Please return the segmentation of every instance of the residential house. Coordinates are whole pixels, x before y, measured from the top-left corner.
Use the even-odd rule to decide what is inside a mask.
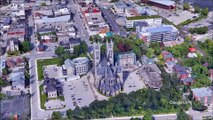
[[[25,89],[25,76],[23,70],[22,72],[18,71],[19,72],[14,72],[10,73],[9,78],[9,79],[12,83],[12,89],[21,90]]]
[[[200,101],[203,105],[208,106],[213,103],[213,87],[211,86],[212,87],[208,87],[196,88],[192,89],[193,97],[195,100]]]
[[[49,98],[57,98],[59,94],[60,95],[64,95],[63,94],[62,84],[59,82],[54,78],[46,78],[43,83],[43,90],[45,91],[43,91],[48,97]]]
[[[209,77],[212,82],[213,82],[213,69],[209,69]]]
[[[154,64],[155,63],[153,59],[149,58],[145,55],[144,54],[141,58],[142,63],[143,65],[150,64]]]

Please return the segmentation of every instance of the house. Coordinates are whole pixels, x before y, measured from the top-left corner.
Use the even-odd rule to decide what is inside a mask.
[[[176,73],[183,71],[186,71],[186,68],[178,64],[177,64],[173,66],[173,71]]]
[[[24,70],[26,63],[24,58],[18,57],[19,58],[7,59],[6,64],[6,65],[9,69],[9,70],[13,71],[17,71]]]
[[[166,66],[163,68],[167,69],[168,72],[169,70],[172,74],[173,68],[176,64],[175,62],[171,61],[166,61],[164,66]]]
[[[49,98],[57,98],[58,95],[63,95],[63,93],[62,84],[59,82],[54,78],[46,78],[43,83],[43,90],[45,91],[43,91],[48,97]]]
[[[183,79],[182,82],[183,84],[189,86],[196,81],[195,80],[193,77],[187,77]]]
[[[212,82],[213,80],[213,69],[209,69],[209,77]]]
[[[174,58],[173,54],[167,51],[162,51],[161,54],[163,56],[164,62],[171,61],[177,62],[178,61]]]
[[[212,104],[213,100],[213,87],[211,86],[212,87],[208,87],[196,88],[192,89],[193,97],[196,101],[200,101],[203,105],[208,106],[211,104]]]
[[[156,64],[146,64],[148,65],[144,65],[140,70],[139,68],[139,74],[141,78],[142,76],[142,80],[143,79],[145,84],[151,88],[155,89],[155,90],[159,91],[163,84],[162,82],[161,73],[160,69],[158,68]]]
[[[41,52],[45,50],[45,44],[44,46],[43,42],[40,42],[38,46],[37,47],[37,51]]]
[[[25,89],[25,76],[23,71],[21,72],[14,72],[10,73],[9,78],[9,79],[12,83],[12,89],[21,90]]]
[[[190,47],[189,50],[189,52],[193,53],[196,52],[196,48],[192,47]]]
[[[142,63],[143,65],[150,64],[154,64],[155,63],[153,59],[149,58],[145,55],[144,54],[141,58]]]

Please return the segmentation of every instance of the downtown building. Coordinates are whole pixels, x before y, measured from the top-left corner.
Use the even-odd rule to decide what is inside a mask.
[[[143,40],[145,42],[159,42],[176,41],[178,38],[179,33],[178,29],[171,25],[159,25],[161,26],[157,26],[141,27],[137,27],[136,31],[137,35],[138,38]]]

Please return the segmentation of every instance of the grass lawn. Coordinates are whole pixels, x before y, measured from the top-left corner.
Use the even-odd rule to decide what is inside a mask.
[[[58,96],[58,99],[62,100],[60,101],[65,101],[64,96]]]
[[[43,85],[41,85],[39,86],[40,94],[40,101],[41,109],[46,109],[44,105],[48,98],[47,95],[43,94],[42,95],[43,89]]]
[[[158,15],[154,15],[150,16],[140,16],[128,17],[125,19],[130,20],[136,20],[143,19],[156,18],[162,18]]]
[[[55,58],[51,59],[45,59],[37,60],[37,68],[38,80],[43,80],[44,79],[43,72],[43,68],[42,70],[43,66],[44,66],[56,64],[59,64],[60,59],[58,58]]]

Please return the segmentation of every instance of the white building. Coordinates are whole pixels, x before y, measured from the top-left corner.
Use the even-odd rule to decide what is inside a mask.
[[[75,67],[76,76],[77,75],[82,75],[87,73],[89,69],[89,59],[86,57],[81,57],[73,59],[73,63]]]
[[[63,73],[67,76],[83,75],[87,73],[89,69],[89,59],[86,57],[78,57],[80,58],[76,58],[72,60],[69,59],[65,60],[65,64],[62,66],[63,70]]]
[[[159,25],[161,26],[157,26],[141,27],[143,28],[139,27],[136,30],[137,36],[140,40],[141,39],[146,42],[160,42],[175,41],[177,40],[179,33],[178,29],[171,25]]]
[[[161,25],[162,23],[162,18],[156,16],[156,18],[152,17],[154,18],[142,16],[137,16],[135,17],[127,17],[125,20],[125,22],[126,28],[130,28],[134,27],[134,24],[138,22],[145,22],[149,25]]]

